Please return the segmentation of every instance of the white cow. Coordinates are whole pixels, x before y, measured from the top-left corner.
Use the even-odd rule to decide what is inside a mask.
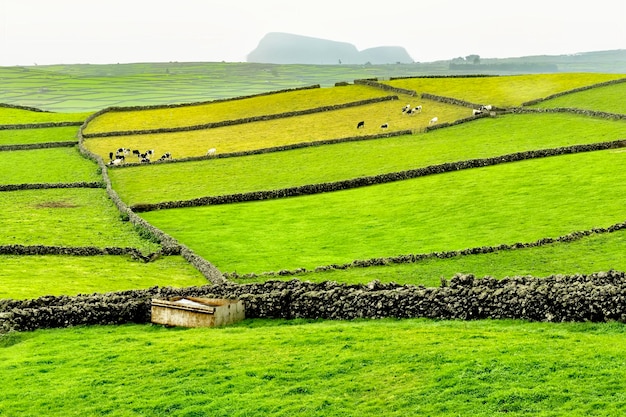
[[[429,125],[432,125],[437,123],[438,121],[438,117],[434,117],[429,121]]]
[[[210,148],[207,152],[207,156],[214,156],[216,153],[216,148]]]

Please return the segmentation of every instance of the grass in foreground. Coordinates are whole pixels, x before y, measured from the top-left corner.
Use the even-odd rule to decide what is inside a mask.
[[[527,242],[621,222],[626,218],[626,211],[623,204],[626,181],[623,164],[626,153],[616,150],[554,157],[431,176],[405,181],[338,192],[278,200],[183,209],[166,210],[143,213],[142,217],[189,246],[224,271],[241,273],[271,271],[303,267],[311,269],[321,265],[350,262],[354,260],[410,253],[423,253],[505,243]]]
[[[520,106],[524,102],[581,87],[616,79],[624,78],[624,74],[574,73],[558,73],[554,74],[539,74],[493,77],[455,78],[417,78],[393,80],[385,83],[393,86],[417,91],[419,93],[427,93],[460,99],[479,104],[490,104],[500,107]]]
[[[80,155],[76,147],[70,148],[57,148],[2,152],[0,156],[2,160],[0,167],[0,184],[58,183],[87,182],[97,182],[103,180],[97,171],[98,167],[91,161],[86,159]]]
[[[127,203],[132,204],[182,200],[210,196],[276,189],[341,180],[417,168],[442,163],[497,156],[516,152],[614,140],[620,138],[626,127],[626,122],[602,120],[567,114],[522,114],[477,120],[473,122],[422,134],[359,142],[353,142],[242,157],[172,164],[155,164],[108,171],[116,190]]]
[[[72,295],[149,288],[153,286],[167,286],[176,287],[199,286],[207,284],[207,280],[194,268],[181,257],[175,256],[160,257],[156,261],[148,263],[134,261],[128,256],[99,256],[85,257],[63,256],[17,256],[1,255],[0,260],[2,267],[0,271],[0,298],[26,299],[49,295]]]
[[[0,244],[115,247],[134,247],[141,250],[154,251],[158,249],[159,245],[141,237],[132,224],[121,221],[120,215],[103,189],[48,189],[44,190],[13,191],[0,193]]]
[[[11,334],[0,338],[0,377],[4,382],[0,402],[0,414],[62,416],[143,416],[239,416],[262,415],[285,416],[370,416],[374,415],[489,416],[504,414],[515,416],[590,416],[623,415],[626,411],[626,354],[623,348],[625,324],[530,323],[517,321],[431,321],[414,319],[340,322],[324,322],[248,320],[234,327],[218,329],[185,329],[143,325],[84,327]]]

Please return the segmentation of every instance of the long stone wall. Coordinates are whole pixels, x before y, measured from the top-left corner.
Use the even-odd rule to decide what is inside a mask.
[[[15,184],[10,184],[0,185],[0,191],[16,191],[23,190],[46,189],[83,188],[105,188],[105,184],[102,182],[76,182],[74,183],[37,183]]]
[[[0,332],[20,331],[81,325],[101,325],[150,322],[150,308],[152,298],[165,299],[176,296],[187,296],[219,298],[237,298],[244,302],[247,318],[294,318],[347,320],[367,318],[374,319],[390,317],[399,318],[462,319],[518,319],[550,322],[583,321],[601,322],[612,321],[626,322],[626,272],[609,271],[587,275],[553,276],[542,278],[523,276],[498,280],[490,277],[477,278],[472,275],[456,275],[449,280],[442,280],[441,287],[429,287],[381,283],[377,281],[362,285],[351,285],[332,282],[312,283],[295,280],[287,281],[268,281],[263,283],[238,285],[232,284],[211,285],[176,289],[171,287],[100,294],[55,297],[49,296],[26,300],[0,299]]]

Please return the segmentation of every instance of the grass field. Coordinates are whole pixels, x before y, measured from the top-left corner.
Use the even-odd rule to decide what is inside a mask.
[[[440,123],[452,121],[471,116],[471,109],[434,102],[424,103],[423,113],[412,116],[404,115],[401,110],[404,102],[389,101],[380,103],[307,115],[186,132],[95,138],[85,140],[85,146],[93,152],[107,159],[110,151],[122,147],[144,151],[153,148],[157,157],[169,151],[174,158],[205,155],[208,149],[216,148],[218,153],[245,151],[292,144],[350,137],[363,136],[408,129],[424,129],[433,116],[438,116]],[[360,129],[356,128],[358,122],[365,120],[365,127]],[[380,129],[383,123],[389,123],[389,129]]]
[[[619,114],[626,114],[626,104],[623,99],[626,95],[626,83],[597,88],[566,95],[545,101],[533,106],[539,108],[554,108],[558,107],[590,109],[597,111],[601,111]]]
[[[359,142],[353,142],[242,157],[172,164],[157,164],[110,170],[109,174],[118,193],[129,204],[182,200],[209,196],[277,189],[382,174],[449,162],[498,156],[516,152],[614,140],[623,137],[626,122],[601,120],[566,114],[523,114],[476,120],[474,122],[422,134]]]
[[[121,216],[103,189],[50,189],[46,190],[37,190],[2,192],[0,196],[0,222],[3,226],[0,230],[0,244],[45,245],[65,246],[134,247],[141,250],[154,251],[160,248],[158,244],[142,239],[130,223],[121,221]]]
[[[0,124],[4,125],[25,124],[39,123],[58,122],[75,122],[84,121],[90,113],[64,113],[42,112],[33,111],[21,109],[8,108],[0,107]]]
[[[93,182],[102,181],[102,176],[97,172],[97,167],[93,162],[82,157],[76,147],[29,150],[3,152],[0,167],[0,184],[58,183],[87,182]]]
[[[111,131],[127,131],[200,125],[210,123],[298,111],[320,107],[338,105],[392,95],[379,89],[363,86],[351,85],[342,87],[309,89],[279,93],[279,100],[273,95],[250,97],[232,101],[221,101],[190,106],[160,109],[118,111],[105,113],[92,120],[84,131],[86,134]]]
[[[26,299],[49,295],[74,295],[149,288],[155,286],[187,287],[207,284],[207,280],[181,256],[166,256],[149,263],[134,261],[130,256],[91,256],[87,257],[67,256],[20,256],[0,255],[1,268],[0,273],[0,298]]]
[[[619,151],[597,152],[533,160],[419,178],[400,182],[338,192],[280,200],[160,211],[142,213],[142,217],[191,247],[223,271],[254,272],[317,266],[383,256],[460,249],[477,246],[534,241],[543,237],[556,237],[573,231],[608,226],[626,219],[623,194],[625,181],[622,166],[626,153]]]
[[[78,130],[78,126],[71,126],[69,127],[41,128],[33,129],[14,129],[0,130],[0,145],[30,144],[56,142],[65,142],[78,141],[76,135]]]
[[[5,381],[0,399],[0,415],[93,416],[241,416],[262,415],[285,416],[369,416],[373,415],[490,416],[504,414],[514,416],[617,416],[626,413],[625,383],[626,377],[626,353],[622,350],[625,324],[552,324],[511,321],[471,321],[386,320],[341,322],[272,321],[254,320],[224,329],[181,329],[139,325],[86,327],[13,334],[0,339],[0,377]]]
[[[623,74],[560,73],[559,73],[554,74],[536,74],[501,77],[467,78],[414,78],[394,80],[385,83],[393,86],[413,90],[419,93],[427,93],[460,99],[479,104],[490,104],[500,107],[518,106],[527,101],[548,96],[556,93],[611,80],[624,78]]]

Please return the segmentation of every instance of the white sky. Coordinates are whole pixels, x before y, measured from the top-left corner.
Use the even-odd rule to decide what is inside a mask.
[[[267,32],[283,32],[351,43],[360,50],[378,46],[403,46],[415,61],[426,62],[476,54],[484,58],[550,54],[566,54],[599,50],[626,49],[626,1],[622,0],[412,0],[372,2],[368,0],[160,0],[0,0],[0,66],[44,64],[158,62],[178,61],[207,62],[218,61],[243,62]]]

